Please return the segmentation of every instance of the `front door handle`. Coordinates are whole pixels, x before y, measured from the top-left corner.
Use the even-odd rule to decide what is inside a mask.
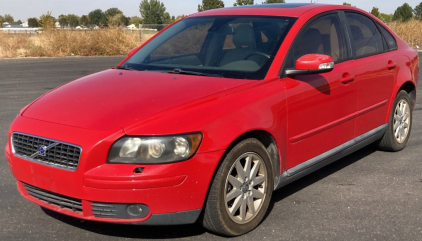
[[[350,83],[350,82],[354,81],[355,75],[351,75],[348,73],[344,73],[341,79],[340,80],[341,83],[346,84]]]
[[[397,66],[395,62],[394,64],[394,62],[390,60],[389,62],[388,60],[388,63],[386,67],[391,70],[392,69],[393,69]]]

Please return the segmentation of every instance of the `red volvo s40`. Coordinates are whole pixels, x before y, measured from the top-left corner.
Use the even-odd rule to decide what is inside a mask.
[[[132,50],[127,58],[116,67],[72,81],[45,94],[20,111],[10,128],[8,143],[5,149],[11,171],[16,179],[19,192],[27,199],[44,207],[77,218],[106,222],[148,225],[172,225],[199,222],[210,231],[227,236],[241,235],[255,228],[262,220],[268,208],[273,191],[371,143],[386,151],[399,151],[405,147],[410,135],[419,72],[417,53],[379,20],[366,12],[353,7],[316,4],[263,4],[213,10],[196,13],[169,26],[140,47]]]

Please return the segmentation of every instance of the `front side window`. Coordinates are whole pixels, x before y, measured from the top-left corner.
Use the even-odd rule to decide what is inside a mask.
[[[384,47],[382,37],[378,29],[372,20],[369,18],[360,14],[348,12],[346,12],[346,17],[349,24],[352,36],[352,40],[354,49],[354,53],[356,57],[362,57],[370,55],[379,53],[384,51]]]
[[[287,61],[287,68],[293,68],[297,59],[306,54],[324,54],[332,57],[335,62],[339,62],[347,58],[347,53],[346,44],[338,15],[335,13],[321,17],[314,21],[302,31],[301,35],[295,42],[289,54]]]
[[[182,20],[160,34],[127,60],[122,66],[131,70],[169,72],[176,70],[180,73],[188,71],[204,75],[216,75],[228,78],[263,79],[267,72],[279,48],[287,33],[296,19],[288,17],[254,16],[213,16],[211,17],[193,17]]]

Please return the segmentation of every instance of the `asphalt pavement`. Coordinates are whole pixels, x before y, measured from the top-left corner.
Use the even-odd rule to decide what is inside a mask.
[[[417,105],[414,110],[412,134],[407,147],[402,152],[392,153],[378,151],[371,145],[275,192],[266,218],[254,231],[232,240],[422,240],[422,89],[422,81],[419,80]],[[20,196],[16,188],[16,181],[11,174],[5,156],[0,154],[0,240],[155,240],[159,239],[202,240],[220,240],[225,239],[209,233],[198,224],[178,226],[152,227],[111,224],[79,220],[43,209]],[[9,127],[19,110],[44,93],[55,87],[77,78],[115,66],[125,57],[78,57],[60,58],[6,59],[0,60],[0,152],[3,153]]]

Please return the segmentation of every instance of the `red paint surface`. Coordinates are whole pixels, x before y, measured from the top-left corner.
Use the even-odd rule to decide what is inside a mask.
[[[280,173],[348,141],[387,122],[394,98],[403,84],[409,82],[416,86],[419,73],[417,53],[392,32],[398,43],[398,50],[336,64],[333,71],[317,75],[306,75],[279,79],[279,73],[285,57],[295,37],[306,22],[315,15],[335,9],[351,9],[365,13],[352,7],[315,4],[292,9],[274,8],[232,8],[201,12],[192,16],[223,15],[256,15],[293,16],[298,18],[283,42],[264,80],[258,81],[117,70],[108,70],[76,80],[46,94],[24,109],[10,126],[9,139],[14,131],[44,137],[78,145],[83,149],[79,166],[76,171],[67,171],[24,160],[13,155],[9,143],[6,147],[6,154],[12,173],[18,181],[19,191],[28,199],[40,205],[68,215],[97,221],[132,222],[143,221],[150,217],[139,220],[115,220],[94,218],[90,210],[90,202],[142,203],[150,206],[150,214],[177,212],[202,208],[215,170],[226,150],[238,137],[252,130],[266,131],[275,138],[280,158]],[[106,163],[109,149],[116,140],[126,135],[166,135],[193,132],[202,132],[203,140],[196,154],[189,160],[177,163],[157,165],[122,165]],[[84,213],[72,212],[44,202],[27,195],[20,182],[24,182],[49,191],[83,200]],[[139,175],[132,171],[137,167],[146,167]]]

